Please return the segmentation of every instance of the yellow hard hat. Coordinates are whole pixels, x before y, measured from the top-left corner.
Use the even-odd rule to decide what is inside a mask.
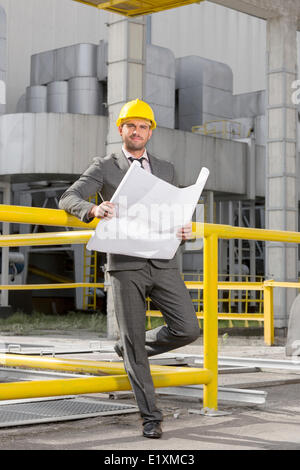
[[[122,108],[120,112],[119,117],[116,123],[118,127],[123,123],[123,121],[131,118],[134,119],[134,118],[145,119],[151,121],[151,129],[156,129],[156,124],[154,114],[152,109],[146,102],[136,99],[125,104]]]

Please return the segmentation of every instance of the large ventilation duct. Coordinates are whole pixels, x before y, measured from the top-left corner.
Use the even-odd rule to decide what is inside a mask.
[[[73,114],[82,114],[99,115],[101,111],[101,107],[103,100],[103,93],[102,88],[97,78],[90,77],[86,78],[78,77],[80,78],[73,78],[69,80],[69,112]]]
[[[178,91],[178,102],[177,127],[182,130],[191,131],[193,126],[197,126],[209,121],[218,120],[232,119],[233,115],[233,102],[232,98],[233,88],[233,74],[231,68],[225,64],[196,56],[188,56],[176,60],[176,88]]]
[[[54,113],[68,113],[68,81],[58,81],[56,82],[52,82],[47,85],[47,111]]]
[[[172,52],[168,49],[162,47],[151,45],[147,45],[146,58],[146,76],[145,99],[151,106],[153,108],[158,126],[170,128],[174,128],[175,124],[175,58]]]
[[[31,86],[26,88],[26,112],[33,113],[40,113],[47,112],[47,87],[45,86]]]

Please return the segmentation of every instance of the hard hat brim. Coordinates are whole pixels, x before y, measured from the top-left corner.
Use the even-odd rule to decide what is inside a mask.
[[[149,121],[151,124],[150,129],[152,130],[156,128],[157,126],[155,121],[152,121],[139,116],[135,116],[133,117],[123,118],[119,118],[116,122],[117,127],[119,127],[127,121],[133,119],[139,119],[145,121]]]

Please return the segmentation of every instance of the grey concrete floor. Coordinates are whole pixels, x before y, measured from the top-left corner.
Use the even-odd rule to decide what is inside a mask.
[[[228,415],[212,417],[189,413],[190,409],[201,410],[202,404],[196,399],[158,396],[157,401],[164,413],[163,438],[156,440],[143,438],[141,434],[142,427],[141,420],[138,414],[98,417],[72,421],[4,428],[0,428],[0,450],[101,450],[103,455],[111,456],[113,451],[124,451],[130,455],[130,451],[141,450],[149,452],[157,450],[162,452],[168,450],[175,452],[185,450],[194,452],[204,450],[300,450],[300,372],[289,372],[285,370],[261,370],[258,372],[220,375],[219,384],[224,386],[249,388],[267,391],[267,399],[264,405],[242,404],[224,402],[219,404],[219,411],[229,411]],[[270,347],[265,346],[261,338],[239,338],[229,337],[219,339],[219,356],[258,358],[266,358],[280,360],[292,360],[285,357],[285,349],[283,343]],[[50,344],[62,347],[85,347],[92,341],[100,341],[103,347],[113,346],[113,342],[83,332],[81,335],[50,335],[23,337],[1,336],[1,342],[6,343]],[[202,354],[203,350],[201,340],[176,352],[182,354]],[[96,360],[117,357],[112,353],[75,354],[68,357],[88,358]],[[133,397],[118,399],[124,403],[135,403]],[[101,399],[109,396],[101,395],[89,395]]]

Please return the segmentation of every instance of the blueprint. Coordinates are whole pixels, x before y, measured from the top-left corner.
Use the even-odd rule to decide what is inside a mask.
[[[101,219],[87,245],[87,249],[101,252],[125,255],[144,258],[167,259],[173,258],[181,242],[176,236],[177,230],[190,222],[210,172],[207,168],[202,168],[195,184],[185,188],[179,188],[168,183],[141,168],[139,163],[133,162],[110,201],[115,204],[116,216],[109,220]]]

